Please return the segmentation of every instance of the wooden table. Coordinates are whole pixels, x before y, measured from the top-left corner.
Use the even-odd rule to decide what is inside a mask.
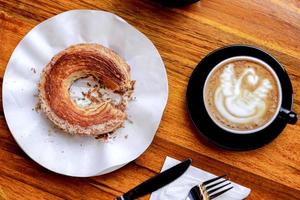
[[[3,76],[9,58],[14,49],[27,32],[40,22],[61,12],[73,9],[97,9],[112,12],[122,17],[152,40],[159,51],[167,68],[169,84],[169,100],[161,124],[152,144],[142,156],[121,169],[109,174],[97,177],[87,178],[75,178],[58,175],[47,170],[32,161],[17,145],[7,127],[1,107],[0,126],[0,199],[111,199],[159,172],[166,155],[179,159],[192,158],[195,166],[219,175],[227,173],[232,180],[251,188],[252,192],[248,199],[256,200],[261,199],[300,199],[300,124],[289,126],[273,142],[262,148],[256,150],[244,152],[231,152],[214,147],[199,137],[188,116],[185,97],[186,88],[190,74],[200,60],[207,54],[216,48],[235,43],[250,44],[263,48],[275,56],[286,68],[292,81],[295,93],[294,100],[294,110],[300,114],[300,2],[296,0],[204,0],[188,7],[182,8],[167,8],[152,0],[116,0],[46,1],[22,0],[0,0],[0,75]]]

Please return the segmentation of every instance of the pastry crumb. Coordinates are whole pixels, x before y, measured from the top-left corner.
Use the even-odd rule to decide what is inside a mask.
[[[33,66],[30,70],[35,74],[36,74],[36,70]]]
[[[96,139],[103,142],[107,142],[115,139],[116,137],[116,133],[117,132],[113,131],[105,134],[100,134],[102,135],[95,136],[95,140]]]
[[[107,134],[103,134],[95,136],[95,139],[100,140],[108,141],[107,140],[109,136],[109,133],[105,133]]]
[[[133,124],[133,121],[131,119],[127,118],[127,121],[131,124]]]
[[[35,107],[34,110],[37,112],[41,111],[41,104],[42,103],[38,102]]]

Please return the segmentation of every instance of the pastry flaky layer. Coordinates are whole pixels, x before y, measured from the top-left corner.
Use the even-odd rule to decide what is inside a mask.
[[[119,105],[115,105],[108,101],[101,101],[86,107],[80,107],[70,98],[69,91],[71,84],[78,79],[92,76],[99,80],[103,86],[123,96],[131,94],[133,89],[133,82],[130,76],[130,67],[121,57],[111,50],[98,44],[77,44],[66,49],[54,56],[44,69],[41,75],[39,86],[39,98],[41,109],[53,123],[66,132],[71,134],[92,135],[94,136],[112,132],[121,126],[126,118],[126,101],[122,101]]]

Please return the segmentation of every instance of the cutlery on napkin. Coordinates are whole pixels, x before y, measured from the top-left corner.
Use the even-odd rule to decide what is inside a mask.
[[[171,183],[160,189],[152,193],[150,200],[185,200],[191,188],[211,178],[215,177],[215,175],[205,171],[192,166],[190,166],[186,172],[180,177]],[[249,194],[251,190],[250,189],[236,183],[232,182],[232,186],[234,186],[234,188],[220,196],[214,199],[217,200],[241,200],[246,198]],[[161,171],[163,171],[179,163],[180,161],[167,156]]]

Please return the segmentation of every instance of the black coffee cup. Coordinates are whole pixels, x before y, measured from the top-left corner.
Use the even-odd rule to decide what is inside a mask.
[[[297,121],[297,114],[292,111],[293,97],[293,92],[291,82],[287,73],[283,66],[271,55],[260,49],[252,46],[242,45],[231,45],[216,50],[205,57],[198,65],[193,72],[190,78],[187,90],[187,103],[190,116],[194,124],[199,131],[200,134],[213,143],[224,148],[235,150],[246,150],[258,148],[270,142],[280,134],[287,124],[295,124]],[[208,112],[203,97],[204,85],[210,73],[217,65],[223,61],[230,59],[236,57],[251,57],[260,60],[270,66],[274,72],[280,83],[281,99],[280,105],[278,105],[278,111],[270,123],[261,129],[250,130],[243,132],[230,130],[218,125]]]

